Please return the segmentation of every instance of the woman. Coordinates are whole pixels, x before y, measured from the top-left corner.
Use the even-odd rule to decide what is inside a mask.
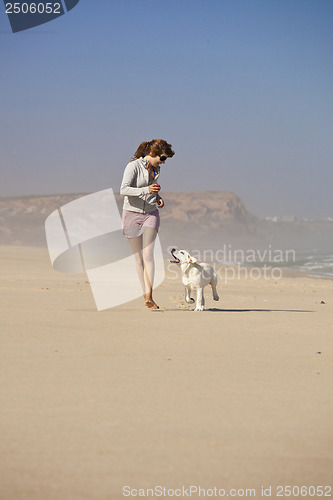
[[[160,165],[165,163],[166,159],[175,156],[172,146],[162,139],[155,139],[149,142],[141,142],[132,160],[125,169],[119,193],[124,196],[122,223],[124,233],[131,245],[135,254],[138,275],[143,291],[146,308],[151,309],[159,309],[152,296],[154,276],[154,245],[160,223],[159,212],[158,208],[163,208],[164,202],[159,194],[160,186],[157,182],[160,172]]]

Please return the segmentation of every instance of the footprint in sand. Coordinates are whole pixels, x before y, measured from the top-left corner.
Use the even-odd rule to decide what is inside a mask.
[[[183,300],[180,296],[169,296],[169,299],[174,303],[178,305],[176,306],[180,309],[191,309],[191,307],[186,303]]]

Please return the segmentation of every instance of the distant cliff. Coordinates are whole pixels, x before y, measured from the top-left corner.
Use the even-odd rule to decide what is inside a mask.
[[[333,220],[305,221],[301,220],[279,221],[261,219],[248,212],[239,197],[229,192],[210,191],[212,192],[176,192],[163,193],[165,206],[161,211],[161,227],[160,236],[163,249],[174,246],[190,249],[217,249],[226,243],[241,248],[255,248],[264,247],[270,244],[277,248],[293,248],[298,251],[315,249],[319,250],[332,251],[333,241]],[[59,207],[86,194],[13,197],[0,198],[0,244],[40,246],[46,245],[44,229],[44,223],[47,216]],[[121,213],[122,198],[119,194],[115,196]]]
[[[46,245],[44,226],[45,220],[49,214],[59,207],[83,195],[81,194],[68,194],[64,195],[36,196],[12,197],[6,197],[0,198],[0,244],[11,245],[15,245],[42,246]]]
[[[241,199],[231,192],[201,192],[167,193],[163,195],[167,206],[161,212],[161,219],[164,227],[161,233],[161,239],[165,247],[175,243],[178,247],[191,248],[208,248],[217,249],[229,244],[239,248],[263,248],[269,245],[281,249],[293,249],[298,252],[303,251],[319,250],[327,252],[333,251],[333,220],[298,220],[292,217],[288,220],[270,220],[257,217],[247,211]]]

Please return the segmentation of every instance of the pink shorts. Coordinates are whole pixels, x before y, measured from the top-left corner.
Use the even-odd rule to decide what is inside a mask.
[[[160,225],[160,221],[159,210],[157,209],[152,212],[148,213],[141,213],[132,211],[124,210],[122,216],[123,234],[128,238],[140,237],[146,227],[150,227],[156,229],[157,232]]]

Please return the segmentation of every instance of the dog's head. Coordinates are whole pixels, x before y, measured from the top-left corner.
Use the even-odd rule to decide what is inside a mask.
[[[171,253],[174,259],[169,262],[180,264],[186,263],[189,264],[197,262],[197,259],[193,257],[185,250],[179,250],[173,249],[172,248]]]

